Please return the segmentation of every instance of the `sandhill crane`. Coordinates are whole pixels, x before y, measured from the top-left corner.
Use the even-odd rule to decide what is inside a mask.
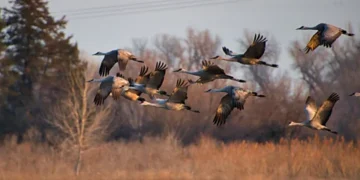
[[[313,27],[308,27],[302,26],[296,29],[297,30],[317,30],[317,32],[315,33],[307,44],[307,45],[304,49],[305,53],[307,53],[310,51],[314,51],[317,47],[322,45],[327,48],[333,47],[332,46],[332,45],[342,34],[350,36],[354,36],[354,34],[353,33],[349,33],[345,30],[330,24],[323,23],[319,23],[319,24]]]
[[[200,78],[194,82],[192,81],[188,81],[191,83],[195,83],[204,84],[213,81],[217,79],[228,79],[239,82],[243,83],[247,82],[245,80],[237,79],[233,77],[226,74],[225,74],[224,70],[210,61],[205,60],[203,61],[202,62],[202,69],[194,72],[188,71],[181,68],[173,71],[173,72],[177,72],[189,74],[197,76],[201,77]]]
[[[124,77],[124,76],[117,72],[116,76],[108,76],[104,78],[100,79],[92,79],[86,82],[100,82],[100,86],[99,89],[96,94],[94,100],[95,105],[103,105],[105,100],[109,95],[111,93],[114,100],[118,99],[122,93],[126,90],[131,89],[135,89],[143,87],[145,85],[134,83],[132,79],[129,78],[127,81]],[[139,101],[144,101],[143,97],[142,100],[140,97]]]
[[[151,99],[153,99],[155,94],[170,96],[164,91],[159,89],[161,86],[164,80],[165,72],[166,74],[167,65],[164,63],[160,61],[159,60],[156,64],[155,70],[152,72],[146,75],[144,73],[145,78],[147,78],[146,82],[144,82],[145,86],[144,88],[137,89],[143,93],[148,94]],[[144,66],[142,67],[142,71],[146,71],[147,73],[148,68]]]
[[[137,57],[130,52],[126,50],[122,49],[115,49],[117,50],[113,50],[106,53],[100,52],[98,52],[92,55],[103,55],[104,57],[101,63],[99,70],[99,75],[101,76],[105,76],[109,74],[111,68],[117,63],[118,63],[119,69],[122,71],[126,69],[127,64],[129,60],[135,61],[140,63],[144,63],[144,61],[137,59]]]
[[[224,61],[236,62],[247,65],[263,65],[277,68],[279,66],[276,64],[269,64],[265,62],[260,60],[260,59],[263,55],[264,54],[267,40],[266,38],[259,34],[255,34],[252,44],[248,47],[244,54],[236,54],[232,51],[226,47],[222,47],[223,52],[227,55],[232,57],[230,58],[225,58],[220,56],[216,56],[209,59],[225,60]]]
[[[360,92],[355,92],[349,95],[350,96],[360,97]]]
[[[127,90],[123,93],[123,97],[127,99],[132,101],[136,101],[138,100],[142,101],[145,99],[139,96],[143,93],[135,88],[131,89],[129,89]],[[149,74],[145,74],[148,72],[148,67],[144,66],[142,66],[139,75],[136,77],[135,82],[135,83],[144,85],[148,82],[149,78]]]
[[[227,118],[230,114],[234,108],[238,108],[239,110],[243,110],[246,99],[250,96],[265,97],[265,95],[261,95],[256,92],[255,92],[238,87],[232,86],[225,86],[224,88],[220,89],[210,89],[204,92],[223,92],[227,93],[221,100],[216,112],[216,114],[213,120],[213,123],[218,126],[225,124]]]
[[[310,96],[309,95],[306,101],[305,111],[307,115],[307,120],[304,121],[300,123],[290,121],[289,126],[304,126],[312,129],[319,130],[325,130],[335,134],[337,134],[337,132],[333,131],[327,127],[325,126],[332,113],[332,110],[335,104],[339,99],[339,95],[335,93],[332,93],[328,98],[328,99],[324,101],[320,107],[318,108],[314,100],[314,99]]]
[[[198,110],[192,110],[190,106],[186,105],[185,102],[187,99],[187,91],[190,84],[181,79],[178,79],[175,87],[172,93],[169,97],[168,99],[161,99],[155,98],[153,99],[153,103],[151,102],[143,101],[140,105],[147,106],[152,106],[169,110],[174,110],[178,111],[183,110],[188,110],[196,113],[200,113],[199,112]]]

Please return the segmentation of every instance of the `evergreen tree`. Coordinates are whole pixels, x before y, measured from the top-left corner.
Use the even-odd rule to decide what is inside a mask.
[[[50,103],[66,95],[62,85],[61,80],[68,75],[70,71],[82,71],[85,67],[78,58],[79,52],[76,44],[70,44],[71,36],[67,37],[63,31],[67,23],[64,17],[59,20],[55,20],[48,11],[47,2],[40,0],[13,0],[11,9],[4,9],[4,20],[6,25],[3,31],[4,38],[3,42],[7,47],[5,55],[7,57],[2,60],[2,73],[7,78],[4,82],[8,88],[6,95],[5,106],[3,106],[4,117],[10,132],[17,132],[20,142],[22,139],[22,135],[30,125],[42,125],[41,118],[38,116],[48,107]],[[43,130],[43,127],[39,129]]]
[[[0,34],[0,58],[3,58],[3,54],[1,53],[3,53],[5,49],[5,45],[3,43],[4,36]],[[4,29],[5,25],[5,24],[1,16],[0,17],[0,32]],[[0,15],[1,13],[1,8],[0,10]]]
[[[5,109],[1,108],[4,106],[5,99],[7,92],[7,88],[5,83],[4,82],[5,78],[4,78],[5,76],[2,70],[3,69],[2,67],[4,66],[2,62],[4,62],[5,56],[4,58],[5,45],[3,44],[4,34],[0,34],[0,134],[3,134],[5,130],[6,124],[4,121],[4,117],[5,112],[2,111]],[[0,17],[0,32],[4,29],[5,25],[5,24],[1,16]],[[1,10],[0,13],[1,15]]]

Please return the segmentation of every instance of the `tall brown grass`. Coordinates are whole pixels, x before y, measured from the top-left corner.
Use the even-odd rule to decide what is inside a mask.
[[[71,149],[61,150],[56,150],[43,145],[28,143],[18,144],[13,140],[8,140],[0,148],[0,179],[122,179],[324,179],[360,179],[360,151],[356,143],[346,142],[341,138],[335,140],[315,138],[302,141],[283,139],[278,143],[233,142],[226,144],[207,137],[203,136],[194,144],[189,146],[181,146],[178,140],[170,135],[164,138],[153,138],[145,137],[143,143],[135,142],[113,142],[100,145],[84,152],[84,161],[82,171],[77,178],[74,173],[74,164],[76,156]]]

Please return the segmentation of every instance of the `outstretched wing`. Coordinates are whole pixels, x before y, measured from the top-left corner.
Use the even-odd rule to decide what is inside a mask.
[[[135,80],[136,83],[141,84],[147,84],[149,79],[150,74],[146,74],[148,71],[148,67],[144,66],[142,66],[139,74]]]
[[[264,54],[267,40],[266,38],[259,34],[255,34],[253,42],[248,48],[244,54],[244,57],[247,58],[251,58],[260,59],[262,56]]]
[[[234,108],[235,107],[232,99],[232,95],[230,94],[226,94],[221,100],[219,105],[216,111],[216,114],[213,120],[213,123],[218,126],[220,126],[226,123],[226,120],[228,116],[229,116],[231,112]]]
[[[312,120],[314,117],[318,108],[315,101],[314,100],[311,96],[308,96],[306,100],[305,107],[305,112],[307,116],[307,120]]]
[[[101,76],[105,76],[109,75],[109,73],[111,69],[115,64],[116,63],[118,62],[117,57],[117,51],[112,51],[110,52],[106,55],[104,57],[101,63],[99,70],[99,75]]]
[[[314,51],[317,47],[321,45],[321,32],[319,31],[317,31],[311,38],[304,49],[304,52],[307,53],[311,51]]]
[[[145,86],[148,82],[150,74],[146,74],[148,71],[148,67],[144,66],[142,66],[139,74],[135,80],[136,83],[139,84],[145,84]],[[134,93],[139,96],[141,95],[141,91],[135,90],[128,90],[129,91],[127,92]]]
[[[174,89],[168,100],[168,102],[176,103],[180,103],[185,104],[185,100],[187,99],[187,92],[189,84],[190,83],[188,83],[181,79],[178,79],[176,84],[176,88],[174,88]]]
[[[230,56],[235,56],[237,55],[232,52],[234,51],[232,51],[226,47],[224,47],[226,46],[222,47],[223,52],[227,55]]]
[[[105,82],[101,82],[100,86],[95,96],[94,101],[95,105],[100,105],[104,104],[105,99],[107,98],[112,90],[112,81],[103,81]]]
[[[332,93],[328,98],[327,100],[323,102],[323,103],[318,110],[313,119],[313,121],[316,121],[323,125],[325,125],[332,113],[332,110],[336,102],[340,99],[338,94],[336,93]]]
[[[146,86],[150,88],[157,89],[159,89],[161,86],[164,80],[165,72],[166,74],[167,65],[164,63],[159,61],[159,62],[156,63],[155,71],[154,71],[150,73],[148,82]]]
[[[220,67],[216,65],[212,62],[211,61],[203,60],[202,63],[202,68],[205,72],[213,74],[225,74],[224,70],[220,68]]]

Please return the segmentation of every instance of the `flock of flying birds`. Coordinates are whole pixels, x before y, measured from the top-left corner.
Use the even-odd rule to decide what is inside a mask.
[[[179,79],[177,80],[176,85],[171,94],[169,94],[165,91],[160,89],[163,82],[168,67],[165,63],[158,61],[153,71],[149,72],[149,68],[145,65],[141,67],[139,74],[134,81],[132,78],[125,78],[122,74],[118,73],[114,76],[109,75],[110,70],[117,62],[119,67],[120,71],[125,71],[128,61],[134,61],[140,63],[145,63],[129,51],[122,49],[117,49],[106,53],[98,52],[93,55],[104,55],[99,70],[99,76],[108,76],[101,79],[93,79],[87,82],[100,82],[100,86],[95,96],[94,101],[95,105],[102,105],[107,97],[111,95],[115,101],[121,96],[132,101],[139,101],[141,105],[179,111],[182,110],[188,110],[196,113],[200,112],[191,108],[185,101],[187,100],[187,91],[190,85],[195,84],[204,84],[219,79],[226,79],[244,83],[247,81],[239,79],[225,73],[223,69],[216,65],[211,60],[222,60],[232,62],[236,62],[246,65],[262,65],[277,68],[278,64],[270,64],[260,60],[265,51],[267,39],[263,36],[256,33],[252,43],[243,54],[237,54],[225,47],[221,47],[223,51],[228,58],[217,56],[202,61],[202,68],[197,71],[190,71],[180,68],[172,72],[184,73],[200,77],[196,81]],[[243,110],[246,99],[250,96],[263,97],[266,96],[243,88],[235,86],[227,86],[220,89],[210,89],[204,92],[223,92],[227,94],[222,98],[216,112],[213,123],[218,126],[225,124],[227,118],[234,108]],[[332,112],[333,107],[339,99],[338,93],[332,93],[322,104],[319,108],[311,96],[307,97],[305,108],[307,115],[307,120],[299,123],[295,122],[290,122],[289,126],[305,126],[317,130],[325,130],[336,134],[338,133],[325,126]],[[313,51],[319,46],[323,46],[327,48],[331,48],[333,43],[342,35],[355,36],[343,29],[329,24],[321,23],[313,27],[300,26],[297,30],[317,30],[303,50],[306,53]],[[140,94],[147,94],[151,101],[146,101]],[[360,96],[360,93],[354,93],[349,96]],[[155,95],[160,96],[166,96],[166,98],[156,98]]]

